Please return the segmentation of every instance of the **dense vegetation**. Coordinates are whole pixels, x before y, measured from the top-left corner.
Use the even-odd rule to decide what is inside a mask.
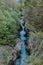
[[[27,46],[28,44],[27,48],[29,50],[30,49],[31,54],[32,54],[34,55],[27,56],[27,64],[31,64],[30,63],[34,65],[43,65],[43,0],[21,0],[20,3],[16,3],[16,0],[9,0],[11,1],[7,0],[0,0],[0,45],[15,45],[15,39],[18,38],[19,34],[20,24],[19,25],[20,13],[20,9],[24,10],[22,11],[24,15],[25,25],[25,26],[27,33],[28,36],[27,41]],[[34,50],[34,54],[33,52]]]
[[[7,4],[7,0],[5,1],[6,0],[2,1],[4,0],[0,0],[0,44],[11,44],[11,45],[15,43],[14,40],[15,42],[15,40],[18,36],[19,24],[19,9],[17,9],[17,7],[15,7],[14,3],[16,2],[12,2],[12,0],[11,1],[11,3],[9,0]],[[13,5],[12,6],[12,4],[13,4]]]
[[[25,3],[24,8],[24,18],[26,23],[25,24],[26,30],[27,28],[28,33],[27,33],[29,37],[27,41],[28,45],[28,50],[30,48],[31,49],[31,53],[32,53],[34,54],[30,57],[27,56],[28,60],[27,58],[28,62],[28,64],[31,63],[34,65],[43,65],[43,50],[42,52],[43,46],[42,48],[43,44],[43,0],[25,0],[25,1],[24,5]],[[29,32],[30,29],[30,34]],[[33,49],[33,50],[32,51],[32,49]]]
[[[25,9],[25,16],[26,14],[25,18],[28,24],[27,26],[29,26],[29,24],[30,24],[35,27],[37,31],[43,31],[43,0],[29,0],[31,1],[27,0],[26,0],[25,4],[26,8],[25,7],[26,11]]]

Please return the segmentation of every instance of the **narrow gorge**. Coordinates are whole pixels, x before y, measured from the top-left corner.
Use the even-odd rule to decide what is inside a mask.
[[[43,65],[43,0],[0,0],[0,65]]]
[[[26,34],[24,21],[23,19],[23,15],[21,13],[20,21],[21,29],[20,34],[20,38],[22,43],[21,46],[21,51],[20,58],[16,61],[16,65],[25,65],[26,57],[26,53],[27,55],[26,50],[26,45],[25,44],[26,38],[25,34]]]

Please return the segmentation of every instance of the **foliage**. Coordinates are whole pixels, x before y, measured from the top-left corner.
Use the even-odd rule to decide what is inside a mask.
[[[43,39],[43,32],[39,31],[41,32],[32,33],[34,32],[29,32],[30,35],[32,35],[32,37],[37,38]]]
[[[11,45],[16,43],[14,41],[17,36],[18,38],[18,34],[19,30],[18,32],[19,28],[19,9],[15,8],[11,8],[7,6],[7,8],[5,5],[6,3],[2,1],[0,1],[1,5],[0,3],[0,44],[7,44]],[[11,3],[10,2],[10,4],[11,4]],[[7,3],[7,5],[8,5],[8,4]]]
[[[25,6],[24,7],[25,7],[25,13],[24,13],[24,16],[25,16],[25,21],[27,22],[26,28],[29,23],[31,25],[35,27],[37,31],[43,31],[43,1],[42,0],[30,0],[30,1],[29,0],[26,0]],[[27,6],[26,6],[26,3],[27,3]],[[25,6],[26,6],[26,7]],[[28,28],[29,28],[29,27]]]
[[[41,60],[34,56],[31,56],[27,58],[27,63],[32,63],[34,65],[42,65]]]
[[[9,54],[5,53],[3,55],[3,64],[6,65],[8,60],[8,55]]]

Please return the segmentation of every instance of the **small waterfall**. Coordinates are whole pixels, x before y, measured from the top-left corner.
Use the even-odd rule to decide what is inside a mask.
[[[25,27],[23,25],[24,22],[23,19],[19,22],[21,22],[22,30],[20,32],[20,38],[22,42],[21,51],[21,57],[20,61],[21,59],[20,65],[25,65],[26,55],[25,44],[26,37],[25,36],[26,32],[25,31]]]
[[[26,43],[22,42],[21,54],[21,60],[20,65],[25,65],[26,55],[25,44]]]
[[[26,39],[25,34],[26,34],[25,27],[23,19],[23,16],[21,16],[20,20],[20,24],[22,28],[20,32],[20,38],[22,42],[21,49],[21,54],[19,59],[17,59],[16,64],[17,65],[25,65],[26,55],[26,50],[25,46],[26,48],[25,43]]]
[[[21,57],[20,61],[21,59],[20,65],[25,65],[26,55],[25,43],[26,38],[25,35],[26,34],[25,29],[25,25],[24,27],[23,23],[24,25],[23,16],[21,16],[20,22],[22,29],[20,32],[20,38],[22,42],[21,51]]]

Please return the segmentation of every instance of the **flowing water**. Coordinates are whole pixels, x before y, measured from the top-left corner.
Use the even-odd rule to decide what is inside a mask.
[[[26,52],[25,43],[26,39],[25,34],[26,34],[25,27],[23,19],[23,16],[21,16],[20,20],[20,24],[22,28],[20,32],[20,38],[22,42],[21,49],[21,54],[19,59],[17,59],[16,64],[17,65],[25,65],[26,56]]]

